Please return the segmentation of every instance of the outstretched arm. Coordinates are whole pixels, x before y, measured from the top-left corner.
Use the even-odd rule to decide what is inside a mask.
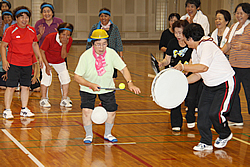
[[[121,72],[123,75],[128,84],[128,89],[129,87],[130,91],[135,92],[133,93],[137,94],[141,93],[140,89],[133,84],[130,73],[127,67],[126,67],[122,69]]]

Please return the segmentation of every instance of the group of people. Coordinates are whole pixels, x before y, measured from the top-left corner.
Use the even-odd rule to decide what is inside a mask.
[[[250,25],[250,3],[241,3],[237,5],[234,12],[237,22],[230,27],[227,27],[231,19],[230,13],[226,10],[221,9],[216,11],[215,18],[216,29],[211,33],[209,33],[209,23],[207,18],[200,10],[200,0],[186,0],[186,8],[187,14],[181,17],[178,13],[173,13],[169,15],[169,21],[170,25],[169,29],[163,32],[160,40],[159,49],[164,52],[164,59],[159,64],[160,67],[171,67],[184,72],[187,76],[189,87],[189,91],[185,101],[187,108],[186,120],[188,128],[195,128],[195,108],[198,107],[198,111],[197,126],[201,136],[200,143],[192,149],[198,151],[209,150],[213,150],[212,141],[212,134],[211,130],[212,124],[219,137],[215,140],[214,147],[219,148],[224,148],[233,135],[229,126],[243,126],[243,120],[241,112],[240,99],[239,97],[240,85],[242,83],[245,93],[247,101],[249,115],[250,113],[250,91],[249,87],[250,69],[249,57],[250,47],[250,35],[249,31]],[[182,116],[180,106],[171,110],[171,123],[173,131],[180,131],[182,126]]]
[[[239,93],[241,82],[243,85],[247,100],[249,114],[250,112],[250,92],[248,88],[249,72],[250,67],[248,59],[250,40],[249,36],[250,26],[250,3],[240,3],[235,10],[235,15],[238,22],[234,24],[229,29],[227,26],[232,18],[227,10],[216,10],[216,28],[209,38],[209,23],[207,18],[200,10],[200,0],[186,0],[186,6],[187,14],[181,17],[178,13],[174,13],[169,16],[170,28],[163,32],[159,48],[164,52],[164,59],[159,63],[159,67],[172,67],[186,73],[189,84],[189,91],[185,103],[187,107],[186,119],[188,128],[195,128],[195,108],[198,107],[198,114],[197,125],[201,135],[200,143],[192,149],[197,150],[213,150],[211,128],[212,124],[219,136],[213,145],[218,148],[223,148],[232,137],[229,125],[243,125],[243,119],[241,113]],[[5,98],[5,109],[2,116],[6,119],[14,118],[11,109],[11,103],[15,89],[20,83],[21,91],[21,102],[22,106],[20,114],[23,117],[32,117],[36,115],[28,109],[29,92],[31,85],[39,82],[39,66],[41,70],[41,99],[39,103],[41,107],[51,107],[48,97],[48,89],[52,81],[52,66],[57,73],[61,84],[62,98],[59,106],[72,107],[72,102],[68,96],[70,78],[67,68],[67,56],[73,41],[71,37],[74,29],[72,24],[63,22],[60,18],[54,17],[54,5],[44,2],[40,7],[43,18],[36,23],[35,28],[29,25],[31,14],[30,9],[22,5],[10,12],[11,4],[5,0],[1,4],[3,23],[0,30],[4,31],[0,48],[2,61],[3,79],[6,83]],[[106,109],[108,116],[105,126],[104,139],[114,143],[118,141],[111,133],[114,123],[117,107],[115,96],[115,91],[100,89],[104,87],[115,88],[114,80],[117,76],[116,70],[120,71],[127,82],[129,89],[136,94],[140,94],[140,89],[134,85],[129,71],[123,60],[123,47],[118,27],[111,20],[111,13],[109,9],[103,7],[99,12],[100,21],[91,27],[85,52],[81,55],[75,71],[74,79],[80,86],[81,106],[83,123],[86,134],[83,143],[92,143],[93,137],[91,115],[95,106],[96,95],[98,95],[102,106]],[[181,105],[171,110],[171,123],[173,131],[180,131],[183,123],[181,111]],[[32,78],[32,68],[34,73]]]
[[[52,82],[52,66],[57,73],[61,85],[62,97],[60,104],[63,107],[72,107],[72,102],[68,96],[69,84],[71,80],[67,68],[67,56],[73,41],[71,37],[74,29],[72,24],[63,22],[60,18],[55,17],[54,7],[52,4],[44,2],[40,7],[43,18],[37,21],[34,28],[29,25],[31,14],[30,9],[24,6],[18,7],[11,12],[10,7],[3,12],[3,20],[7,12],[15,22],[6,21],[3,36],[0,49],[1,52],[3,72],[6,72],[3,78],[6,82],[3,88],[6,88],[4,100],[5,102],[5,109],[2,116],[6,119],[13,119],[11,104],[14,92],[19,83],[21,88],[21,102],[22,106],[20,114],[21,117],[32,117],[36,115],[28,109],[29,90],[32,86],[33,82],[36,83],[37,87],[41,87],[41,99],[39,103],[41,107],[51,107],[48,97],[48,89]],[[106,8],[102,8],[99,12],[100,21],[91,28],[87,46],[87,51],[82,54],[76,69],[74,79],[80,85],[81,107],[83,115],[83,122],[86,133],[86,137],[83,143],[91,143],[93,139],[91,115],[94,108],[97,93],[102,106],[107,110],[108,116],[105,126],[105,130],[104,139],[114,143],[118,141],[111,133],[118,105],[116,104],[115,91],[101,89],[101,87],[115,88],[114,80],[117,76],[117,69],[121,72],[128,84],[128,88],[136,94],[140,94],[140,89],[134,85],[129,71],[122,59],[123,55],[122,53],[123,49],[122,43],[118,27],[110,20],[111,15],[110,10]],[[5,3],[10,4],[8,1],[3,1],[1,4],[3,7]],[[34,68],[34,73],[32,78],[32,68]],[[39,62],[39,66],[37,64],[37,59]],[[41,71],[37,68],[35,67],[40,67]],[[39,72],[42,77],[39,78]]]
[[[6,119],[10,119],[14,118],[10,107],[15,89],[20,85],[21,89],[21,102],[22,106],[20,115],[24,117],[33,117],[35,114],[30,111],[27,106],[29,97],[29,90],[35,90],[40,87],[39,78],[40,71],[38,66],[42,69],[41,86],[42,98],[39,105],[43,106],[44,99],[46,95],[46,89],[51,83],[52,78],[50,65],[57,71],[63,90],[60,106],[68,107],[72,106],[67,96],[70,79],[68,71],[64,59],[66,58],[73,40],[71,37],[73,30],[73,25],[69,23],[64,23],[60,18],[54,18],[54,8],[52,4],[46,3],[41,4],[41,11],[43,18],[36,23],[35,28],[29,25],[29,22],[31,17],[31,13],[30,9],[24,6],[20,6],[16,8],[12,12],[9,10],[11,6],[9,1],[1,2],[2,17],[4,21],[7,16],[12,18],[14,22],[10,19],[11,21],[5,23],[2,27],[4,31],[0,49],[1,49],[2,67],[5,72],[6,72],[5,77],[2,77],[2,81],[6,81],[5,86],[6,87],[4,100],[5,102],[5,109],[2,116]],[[9,4],[7,9],[3,11],[4,4]],[[37,59],[39,61],[39,65],[37,63]]]

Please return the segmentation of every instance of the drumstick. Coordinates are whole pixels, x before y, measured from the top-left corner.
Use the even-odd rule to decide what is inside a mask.
[[[154,69],[155,74],[158,74],[160,71],[159,67],[158,62],[155,57],[154,57],[152,53],[150,54],[151,56],[151,64],[153,71]]]
[[[98,87],[98,89],[113,90],[125,90],[125,87],[124,89],[116,88],[106,88]]]
[[[156,75],[150,74],[148,74],[148,77],[151,78],[155,78]]]

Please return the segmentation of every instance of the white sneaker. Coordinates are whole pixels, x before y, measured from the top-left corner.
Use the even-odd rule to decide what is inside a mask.
[[[3,113],[3,118],[8,119],[12,119],[15,117],[12,115],[12,111],[10,110],[4,110]]]
[[[71,97],[67,97],[68,102],[71,104],[72,104],[72,102],[70,98]]]
[[[36,115],[30,111],[26,106],[25,109],[21,109],[20,116],[27,117],[33,117]]]
[[[94,136],[86,136],[83,141],[84,141],[84,143],[88,144],[92,143],[93,137]]]
[[[118,140],[112,135],[110,134],[106,136],[104,134],[104,139],[109,141],[112,142],[117,142]]]
[[[203,143],[199,143],[198,145],[193,147],[193,150],[198,151],[211,150],[213,150],[213,146],[212,145],[208,145]]]
[[[228,141],[232,139],[233,135],[232,132],[228,137],[224,139],[220,139],[219,136],[215,141],[214,146],[217,148],[222,148],[226,146]]]
[[[67,100],[69,99],[63,99],[60,104],[60,106],[65,107],[72,107],[72,104]]]
[[[229,121],[228,122],[228,126],[243,126],[243,122],[238,122],[240,123]]]
[[[178,132],[182,129],[179,127],[174,127],[173,126],[172,131]]]
[[[195,122],[191,123],[187,123],[187,127],[190,129],[194,128],[195,126]]]
[[[50,104],[48,99],[47,98],[45,99],[41,99],[40,102],[39,102],[41,107],[51,107],[51,104]]]

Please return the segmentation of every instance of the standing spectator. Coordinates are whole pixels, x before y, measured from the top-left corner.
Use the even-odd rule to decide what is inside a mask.
[[[9,1],[5,0],[1,1],[3,2],[0,2],[0,8],[2,12],[3,14],[3,12],[11,9],[11,3]],[[3,34],[3,30],[4,26],[3,20],[0,16],[0,38],[2,39]]]
[[[232,25],[226,38],[227,42],[222,49],[223,53],[228,53],[229,50],[229,61],[231,65],[236,73],[236,76],[238,80],[243,86],[246,98],[248,107],[248,112],[250,115],[250,62],[250,33],[250,3],[239,3],[235,9],[235,16],[238,22]],[[243,126],[243,117],[242,119],[240,100],[239,93],[240,89],[239,89],[233,102],[229,120],[230,120],[229,125],[231,126],[235,125],[236,126]],[[240,88],[242,86],[239,84]]]
[[[171,13],[168,18],[169,24],[169,28],[163,31],[161,36],[159,46],[159,50],[163,51],[164,52],[163,59],[165,58],[166,53],[168,44],[171,39],[175,38],[174,34],[174,30],[173,30],[172,26],[175,21],[180,20],[180,15],[177,13]]]
[[[1,45],[1,52],[3,64],[3,69],[8,72],[7,74],[7,78],[5,96],[5,109],[2,116],[6,119],[10,119],[14,118],[12,112],[10,108],[13,96],[15,90],[18,85],[18,81],[20,81],[21,89],[21,99],[22,107],[20,115],[26,117],[31,117],[36,115],[30,111],[27,107],[29,96],[29,87],[31,83],[31,79],[32,65],[33,64],[32,57],[34,53],[38,56],[41,64],[41,56],[37,42],[38,42],[36,34],[34,28],[28,25],[31,16],[31,12],[28,8],[24,6],[20,6],[13,10],[15,18],[14,18],[17,22],[16,24],[12,25],[5,31]],[[8,45],[8,54],[6,60],[6,49]]]
[[[53,16],[55,15],[55,14],[53,5],[49,3],[43,2],[40,7],[43,18],[37,21],[35,25],[35,29],[37,34],[37,37],[39,41],[39,47],[41,46],[46,36],[50,33],[56,32],[59,25],[59,24],[63,23],[62,19]]]
[[[100,21],[92,26],[92,27],[89,34],[89,39],[92,33],[95,29],[103,29],[108,33],[109,37],[108,43],[108,47],[113,49],[119,54],[122,59],[123,57],[123,47],[119,30],[117,26],[110,20],[111,16],[111,14],[110,10],[106,8],[102,8],[99,12],[99,17]],[[88,40],[88,42],[86,46],[86,49],[88,49],[92,47],[92,45],[90,41]],[[117,78],[117,69],[114,69],[114,73],[113,78]]]
[[[3,30],[3,34],[7,28],[11,25],[15,24],[17,22],[13,20],[13,15],[11,11],[9,10],[5,11],[2,13],[2,18],[4,25]]]
[[[229,27],[227,27],[231,20],[231,16],[229,12],[226,10],[221,9],[216,11],[215,21],[216,29],[212,32],[211,36],[216,44],[221,48],[224,46],[227,40],[226,37],[229,31]]]
[[[185,6],[186,8],[187,14],[186,14],[179,19],[184,20],[186,19],[189,23],[197,23],[201,25],[204,30],[206,36],[208,35],[210,31],[209,28],[209,22],[207,16],[203,14],[201,10],[200,11],[200,7],[201,3],[200,0],[186,0]]]

